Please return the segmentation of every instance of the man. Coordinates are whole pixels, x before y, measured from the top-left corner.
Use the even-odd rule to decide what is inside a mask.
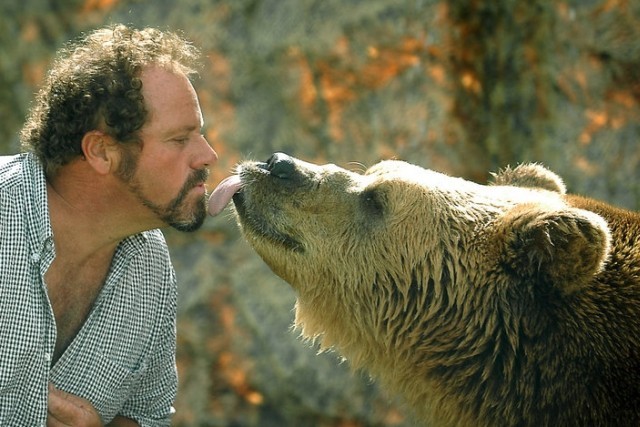
[[[175,357],[176,283],[166,244],[158,228],[168,225],[186,231],[198,229],[206,215],[206,193],[204,184],[217,155],[201,134],[203,119],[196,93],[188,78],[194,71],[198,50],[177,35],[153,29],[136,30],[120,25],[92,32],[82,40],[64,49],[55,61],[22,132],[22,141],[32,151],[0,160],[0,409],[0,425],[29,426],[169,425],[177,384]]]

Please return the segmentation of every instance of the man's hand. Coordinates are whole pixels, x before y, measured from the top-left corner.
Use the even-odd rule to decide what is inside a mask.
[[[55,388],[51,383],[49,389],[48,412],[47,427],[103,427],[101,417],[91,403],[87,400]],[[138,423],[128,418],[117,416],[106,427],[139,427]]]
[[[56,389],[53,385],[49,384],[49,389],[48,408],[47,427],[103,427],[101,417],[97,411],[89,401],[61,390]]]

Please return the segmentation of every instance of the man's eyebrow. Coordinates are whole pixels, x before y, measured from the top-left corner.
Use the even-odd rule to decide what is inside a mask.
[[[182,127],[174,128],[170,129],[163,133],[165,137],[166,136],[170,136],[176,134],[185,133],[189,133],[194,131],[198,131],[203,129],[204,128],[199,126],[193,125],[187,125]]]

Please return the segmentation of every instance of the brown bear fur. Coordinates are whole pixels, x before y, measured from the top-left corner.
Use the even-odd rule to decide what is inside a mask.
[[[244,162],[237,168],[244,187],[233,197],[243,234],[272,270],[297,290],[296,323],[304,336],[319,341],[324,348],[333,347],[355,367],[365,369],[393,391],[402,394],[422,422],[434,426],[553,426],[640,425],[640,215],[593,200],[566,194],[561,178],[539,165],[523,165],[497,174],[493,185],[487,186],[451,177],[399,161],[383,161],[361,174],[330,165],[318,166],[277,153],[267,163]]]

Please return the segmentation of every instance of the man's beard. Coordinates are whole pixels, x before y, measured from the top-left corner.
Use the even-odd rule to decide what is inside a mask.
[[[135,175],[137,167],[138,158],[138,154],[127,148],[122,149],[122,155],[120,167],[117,172],[118,177],[126,184],[132,192],[140,201],[145,206],[153,212],[164,222],[168,225],[180,231],[190,232],[199,229],[202,225],[206,217],[207,205],[205,196],[196,202],[191,210],[187,212],[185,202],[187,197],[192,189],[201,183],[207,180],[210,171],[206,168],[196,170],[191,174],[181,189],[176,197],[164,206],[157,204],[146,198]]]

